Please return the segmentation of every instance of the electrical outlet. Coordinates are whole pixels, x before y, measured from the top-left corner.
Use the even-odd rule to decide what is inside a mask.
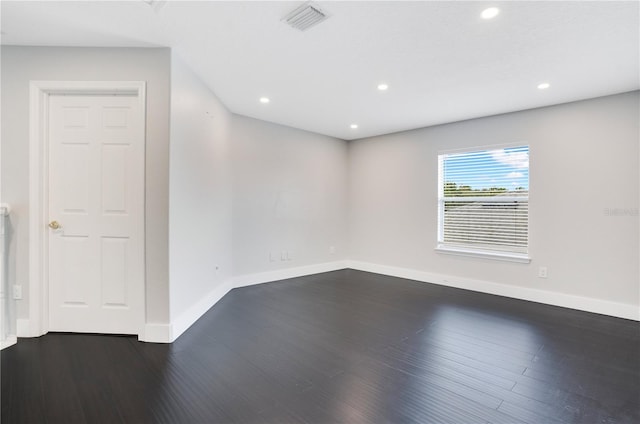
[[[21,300],[23,296],[22,293],[22,286],[20,285],[14,285],[13,288],[13,299],[17,300]]]
[[[278,260],[278,252],[272,251],[269,254],[269,258],[271,262],[274,262]]]
[[[280,256],[281,261],[286,261],[288,257],[288,255],[287,251],[283,250],[282,252],[281,250],[281,258]]]
[[[336,249],[335,246],[330,246],[329,248],[329,252],[330,254],[334,254],[336,253]]]
[[[218,275],[220,270],[220,269],[219,265],[215,265],[215,274]]]
[[[548,272],[547,267],[541,266],[538,271],[538,277],[541,278],[547,278],[548,276]]]
[[[287,254],[287,260],[289,261],[293,260],[294,257],[293,252],[294,251],[288,251]]]

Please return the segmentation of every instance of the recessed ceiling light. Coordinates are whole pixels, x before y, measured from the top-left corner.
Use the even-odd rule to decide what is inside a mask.
[[[536,87],[541,90],[542,90],[546,89],[550,87],[550,84],[545,82],[546,83],[541,83]]]
[[[352,129],[357,129],[358,127],[358,125],[356,124],[351,124],[350,127]]]
[[[486,9],[481,12],[481,17],[486,20],[492,19],[496,17],[500,12],[500,9],[496,7],[491,7]]]
[[[259,100],[261,103],[266,104],[270,102],[270,99],[266,97],[261,97]]]
[[[383,91],[387,90],[388,89],[388,85],[384,83],[382,83],[377,86],[378,90]]]

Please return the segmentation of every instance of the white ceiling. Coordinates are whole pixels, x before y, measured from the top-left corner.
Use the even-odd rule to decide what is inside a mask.
[[[372,2],[317,2],[333,16],[304,33],[290,28],[280,20],[302,2],[246,2],[178,1],[160,2],[157,10],[143,1],[37,2],[1,1],[2,45],[93,46],[170,46],[183,58],[232,112],[347,140],[639,89],[639,2],[623,2],[506,2],[486,1],[464,2]],[[497,5],[502,12],[490,22],[479,18],[482,9]],[[382,81],[390,85],[387,92],[379,92],[375,87]],[[538,91],[537,84],[547,81],[552,87]],[[262,95],[272,99],[266,106],[257,101]],[[356,122],[359,129],[349,129]]]

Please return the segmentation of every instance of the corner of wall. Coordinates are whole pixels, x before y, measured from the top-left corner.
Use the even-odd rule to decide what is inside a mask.
[[[173,341],[171,337],[171,325],[163,323],[146,323],[143,329],[143,332],[139,336],[138,340],[143,342],[158,343],[170,343]]]
[[[234,288],[231,280],[228,280],[217,286],[206,295],[188,309],[182,313],[171,322],[170,327],[170,333],[169,342],[173,342],[179,337],[188,329],[211,308],[227,294],[231,290]]]
[[[335,261],[298,267],[248,274],[237,276],[233,278],[233,288],[236,288],[288,279],[326,272],[334,271],[347,268],[347,261]]]
[[[165,343],[171,343],[177,339],[211,308],[233,289],[248,286],[325,272],[329,272],[346,268],[347,261],[336,261],[299,267],[244,275],[234,277],[217,286],[199,301],[178,316],[168,325],[147,325],[143,341]]]

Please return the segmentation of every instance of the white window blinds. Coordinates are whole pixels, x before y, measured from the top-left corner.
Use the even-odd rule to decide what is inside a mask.
[[[529,146],[513,147],[439,154],[439,215],[438,248],[449,249],[489,254],[493,253],[524,255],[528,254],[529,194]]]

